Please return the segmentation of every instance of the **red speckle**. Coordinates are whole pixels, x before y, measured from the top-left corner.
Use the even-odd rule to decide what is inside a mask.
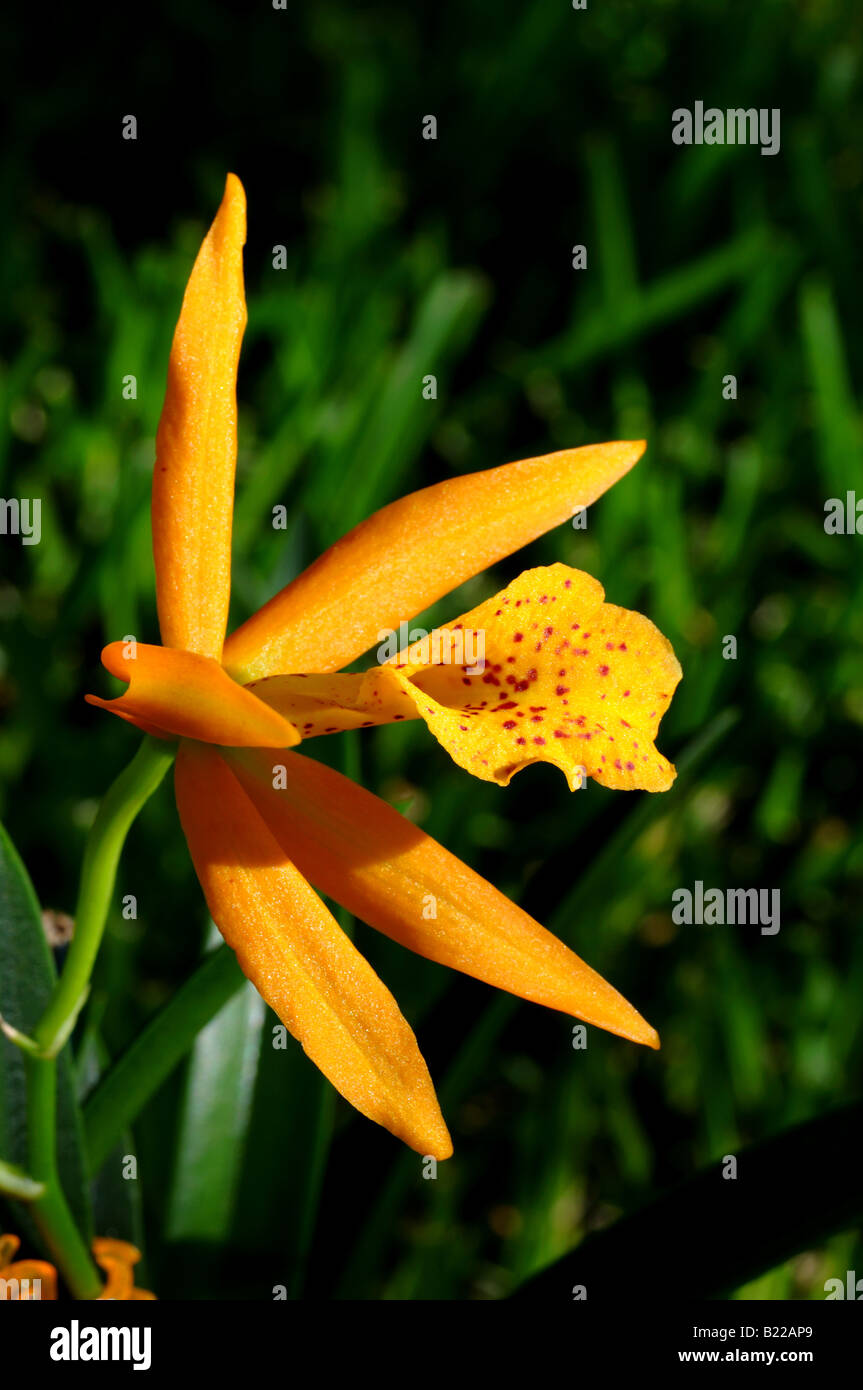
[[[508,720],[504,722],[502,727],[507,730],[513,729],[517,727],[515,720]]]
[[[543,715],[537,714],[531,717],[531,722],[543,722]]]
[[[569,734],[559,729],[554,731],[554,737],[558,739],[563,739],[571,737]]]
[[[564,582],[564,587],[567,589],[571,588],[572,583],[571,579],[566,579]]]
[[[462,677],[462,683],[466,686],[471,687],[471,680],[467,677]]]
[[[631,771],[634,770],[634,766],[635,766],[633,762],[627,762],[626,765],[626,769]]]
[[[597,668],[598,675],[599,674],[602,676],[608,676],[610,668],[606,665],[602,665]]]
[[[517,702],[509,701],[503,703],[498,706],[498,710],[501,711],[516,708]]]
[[[618,649],[624,651],[628,650],[625,642],[621,642]]]
[[[528,681],[537,681],[538,675],[536,668],[530,668],[526,673],[526,677]]]
[[[620,759],[616,759],[614,764],[615,766],[618,770],[622,770],[622,765]]]
[[[518,745],[522,745],[526,744],[526,738],[520,737],[515,740]]]
[[[607,642],[605,645],[607,650],[613,650],[614,648],[614,643],[612,642]]]
[[[557,685],[555,693],[559,696],[563,696],[569,692],[569,688],[562,685]]]
[[[517,632],[513,634],[513,642],[521,642],[523,639],[523,633]]]
[[[543,737],[539,736],[533,738],[533,742],[535,745],[544,746],[546,741]]]
[[[623,697],[628,697],[630,694],[630,692],[631,691],[627,690],[623,692]]]

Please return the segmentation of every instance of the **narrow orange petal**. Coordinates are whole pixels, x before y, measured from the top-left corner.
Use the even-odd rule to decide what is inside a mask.
[[[242,254],[246,231],[245,196],[240,180],[229,173],[220,208],[198,254],[188,282],[170,356],[166,396],[157,434],[152,503],[152,523],[158,610],[163,644],[219,659],[221,655],[229,607],[232,515],[236,453],[236,377],[242,337],[246,322]]]
[[[216,660],[188,652],[140,643],[113,642],[104,648],[101,661],[112,674],[131,683],[128,691],[111,702],[91,694],[84,697],[90,703],[115,713],[149,732],[194,738],[207,742],[233,746],[286,747],[299,743],[299,735],[290,723],[248,691],[234,683]]]
[[[417,953],[527,999],[563,1011],[637,1042],[658,1047],[658,1036],[630,1004],[567,947],[444,848],[386,804],[340,774],[295,752],[278,761],[262,750],[236,751],[225,754],[279,844],[310,882],[371,925]],[[274,764],[278,769],[280,791],[273,788]]]
[[[223,657],[230,672],[243,682],[275,673],[336,671],[365,652],[378,639],[381,629],[395,628],[468,579],[572,516],[577,508],[591,504],[637,462],[646,447],[643,441],[626,441],[567,450],[444,481],[392,503],[352,530],[229,637]]]
[[[453,1150],[430,1078],[413,1034],[391,995],[281,848],[223,758],[214,750],[183,743],[176,763],[176,794],[181,821],[211,913],[245,973],[313,1061],[353,1106],[421,1152],[444,1160]]]

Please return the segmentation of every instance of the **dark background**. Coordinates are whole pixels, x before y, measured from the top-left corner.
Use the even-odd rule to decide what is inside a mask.
[[[824,502],[860,484],[861,14],[851,3],[600,3],[364,4],[290,5],[158,4],[102,16],[72,9],[4,16],[0,365],[3,495],[43,497],[43,543],[29,549],[3,538],[0,768],[4,817],[46,905],[71,911],[84,835],[98,799],[135,748],[133,731],[83,703],[84,691],[107,691],[98,650],[125,632],[156,641],[148,503],[152,445],[181,290],[230,168],[244,181],[250,208],[245,264],[251,316],[240,371],[240,447],[232,618],[240,620],[360,517],[406,491],[450,475],[604,438],[647,437],[646,459],[591,512],[588,532],[560,530],[435,609],[441,619],[479,600],[531,563],[571,562],[599,576],[611,600],[646,612],[672,640],[685,673],[659,742],[688,771],[667,796],[569,792],[553,768],[528,768],[505,793],[462,775],[420,727],[382,730],[312,749],[393,801],[562,936],[621,989],[662,1033],[663,1051],[652,1055],[592,1030],[587,1053],[571,1050],[571,1023],[409,956],[359,924],[354,932],[416,1028],[454,1134],[456,1158],[425,1184],[412,1157],[337,1100],[302,1056],[275,1054],[254,998],[234,1002],[142,1115],[134,1133],[140,1180],[109,1200],[112,1225],[146,1245],[150,1283],[163,1297],[269,1297],[273,1284],[325,1297],[499,1298],[577,1241],[705,1164],[857,1094],[861,1051],[859,776],[863,718],[859,537],[824,534]],[[84,1091],[97,1053],[116,1056],[196,964],[206,932],[204,910],[166,783],[131,834],[118,887],[139,897],[139,921],[112,923],[78,1044]],[[781,888],[782,930],[674,925],[670,893],[699,879],[709,886]],[[671,144],[671,111],[694,104],[781,109],[782,151]],[[855,1233],[825,1234],[822,1244],[742,1289],[742,1297],[823,1297],[823,1280],[862,1265]],[[274,503],[289,507],[288,534],[268,526]],[[440,398],[423,402],[419,382],[433,371]],[[573,244],[588,246],[588,270],[571,270]],[[438,117],[438,141],[420,138],[427,113]],[[722,399],[724,374],[737,375],[738,400]],[[124,375],[138,377],[138,400],[122,400]],[[737,661],[722,660],[724,635],[738,637]],[[287,246],[288,270],[272,270],[274,245]],[[121,139],[125,115],[137,116],[137,141]],[[818,1202],[800,1172],[800,1203]]]

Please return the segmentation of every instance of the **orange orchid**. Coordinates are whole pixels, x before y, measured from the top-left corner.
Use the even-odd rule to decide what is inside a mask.
[[[423,1057],[392,996],[323,904],[315,888],[413,951],[496,986],[656,1048],[658,1035],[617,992],[557,939],[397,811],[330,768],[292,750],[306,738],[398,720],[420,718],[460,766],[502,786],[532,761],[555,762],[575,788],[587,775],[610,787],[664,790],[676,775],[653,742],[681,672],[669,643],[646,618],[606,603],[599,582],[562,564],[532,570],[444,630],[444,636],[483,635],[485,666],[429,658],[421,643],[362,674],[342,673],[389,629],[590,504],[637,462],[644,443],[620,442],[565,451],[446,481],[392,503],[355,528],[225,640],[230,594],[230,548],[236,449],[236,373],[246,317],[242,265],[246,203],[240,182],[229,174],[222,204],[192,269],[173,343],[156,453],[152,516],[161,646],[114,642],[102,654],[107,669],[130,684],[116,701],[86,697],[159,738],[180,738],[174,780],[181,823],[212,915],[249,979],[322,1071],[354,1106],[424,1154],[446,1159],[453,1149]]]
[[[52,1301],[57,1299],[57,1270],[53,1264],[42,1260],[21,1260],[13,1262],[13,1258],[20,1246],[20,1239],[14,1234],[0,1235],[0,1285],[3,1299]],[[133,1267],[140,1259],[140,1253],[135,1246],[127,1242],[110,1238],[98,1237],[93,1242],[92,1249],[95,1260],[106,1276],[102,1292],[96,1301],[138,1301],[155,1299],[155,1295],[134,1285]]]

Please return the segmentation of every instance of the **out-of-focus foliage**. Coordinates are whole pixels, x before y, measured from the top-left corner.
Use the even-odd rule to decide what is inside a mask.
[[[506,998],[409,955],[360,924],[350,928],[411,1019],[438,1084],[457,1154],[426,1182],[417,1159],[341,1104],[298,1050],[272,1050],[272,1017],[245,991],[228,1004],[139,1117],[125,1153],[136,1153],[150,1285],[164,1296],[271,1297],[274,1285],[326,1297],[497,1298],[594,1230],[707,1163],[856,1094],[863,1057],[863,945],[858,912],[863,866],[857,774],[863,757],[862,537],[824,534],[824,502],[863,485],[858,387],[862,375],[860,14],[853,4],[682,0],[571,10],[566,4],[416,5],[338,0],[238,16],[193,0],[151,7],[126,48],[108,27],[56,71],[25,27],[11,34],[0,270],[1,496],[42,498],[41,544],[2,537],[2,812],[45,906],[70,911],[84,836],[100,794],[135,749],[134,731],[82,703],[85,690],[108,690],[99,648],[123,634],[157,640],[147,495],[168,350],[187,272],[229,167],[247,183],[249,328],[241,365],[233,619],[239,621],[363,515],[404,492],[452,474],[604,438],[647,437],[650,451],[635,471],[590,511],[587,531],[560,529],[433,610],[441,619],[479,600],[529,564],[564,560],[599,576],[611,601],[645,611],[672,640],[685,672],[659,743],[676,758],[707,732],[706,749],[671,793],[647,799],[591,788],[573,796],[552,768],[529,768],[506,791],[468,779],[415,724],[322,740],[312,749],[393,802],[535,914],[612,980],[662,1033],[658,1055],[591,1030],[586,1052],[572,1049],[572,1021]],[[132,831],[118,887],[138,897],[138,920],[113,919],[78,1042],[83,1091],[196,967],[208,924],[166,783]],[[671,111],[694,104],[781,109],[782,151],[671,144]],[[707,886],[781,888],[781,931],[673,924],[670,894],[699,880]],[[823,1297],[823,1280],[862,1265],[863,1249],[848,1232],[739,1291],[741,1297]],[[99,1207],[127,1237],[128,1203],[104,1197]],[[123,112],[138,115],[138,142],[120,139]],[[570,268],[574,244],[588,246],[588,270]],[[438,116],[438,140],[420,138],[425,114]],[[438,376],[438,400],[422,399],[422,377]],[[288,507],[287,531],[271,527],[275,504]],[[737,400],[722,398],[727,373],[737,376]]]

